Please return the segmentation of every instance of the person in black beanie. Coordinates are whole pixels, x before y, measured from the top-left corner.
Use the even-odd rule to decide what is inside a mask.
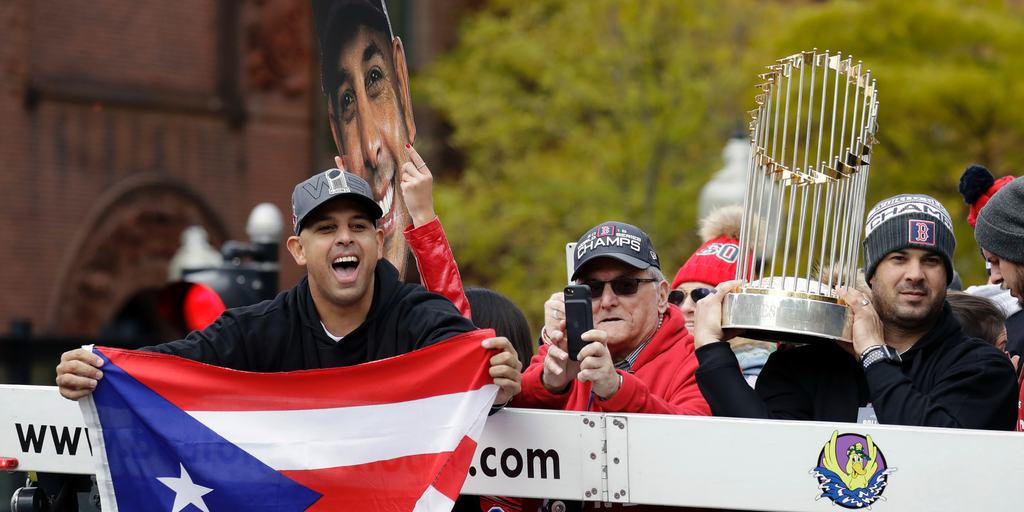
[[[853,309],[852,343],[820,342],[773,353],[761,372],[754,391],[746,387],[727,343],[721,325],[723,297],[742,282],[732,281],[718,285],[717,292],[698,303],[694,334],[698,362],[697,383],[716,416],[830,421],[1001,430],[1013,430],[1016,420],[1017,391],[1013,366],[1004,354],[982,340],[966,336],[945,299],[947,285],[951,282],[955,243],[950,216],[939,202],[925,195],[901,195],[879,202],[867,215],[864,245],[865,276],[871,288],[871,296],[853,289],[836,288],[837,294]]]

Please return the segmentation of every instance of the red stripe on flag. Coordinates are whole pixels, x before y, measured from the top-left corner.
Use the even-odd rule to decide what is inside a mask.
[[[477,443],[466,435],[462,440],[441,472],[433,483],[434,488],[454,501],[457,499],[465,481],[476,450]]]
[[[343,368],[271,373],[242,372],[208,365],[165,354],[96,347],[99,352],[140,382],[185,411],[243,411],[315,409],[373,405],[408,401],[477,389],[494,381],[489,375],[489,358],[498,351],[482,348],[481,341],[496,335],[489,328],[463,334],[401,356]],[[379,385],[383,378],[388,378],[388,386]]]
[[[282,474],[307,487],[321,493],[323,497],[306,510],[309,512],[346,510],[356,511],[412,511],[415,505],[430,484],[430,480],[444,469],[452,457],[453,452],[417,455],[360,465],[307,471],[281,471]],[[469,466],[468,462],[463,469],[463,481]]]

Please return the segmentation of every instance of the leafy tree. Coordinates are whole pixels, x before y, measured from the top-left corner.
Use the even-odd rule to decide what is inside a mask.
[[[756,3],[744,1],[688,2],[657,0],[638,2],[549,0],[531,2],[496,1],[465,25],[460,46],[415,82],[414,87],[454,125],[453,142],[468,155],[462,181],[439,185],[436,199],[466,280],[495,288],[511,296],[538,326],[544,300],[566,283],[564,246],[601,221],[619,220],[636,224],[650,234],[670,277],[695,247],[694,230],[698,190],[720,164],[719,154],[744,107],[752,73],[735,64],[743,59],[752,20],[757,17]]]
[[[1024,119],[1014,108],[1024,100],[1023,23],[1017,6],[990,1],[906,0],[803,2],[616,0],[495,0],[464,23],[459,46],[416,79],[413,88],[455,127],[450,141],[467,155],[462,179],[437,185],[436,201],[467,282],[492,287],[510,295],[539,326],[544,299],[566,283],[564,246],[601,221],[615,219],[636,224],[651,235],[669,278],[699,244],[694,233],[699,189],[721,164],[720,151],[739,118],[754,105],[756,77],[773,59],[817,47],[862,59],[878,81],[880,129],[869,182],[868,207],[884,197],[903,192],[924,192],[942,200],[953,215],[958,242],[957,267],[967,285],[985,281],[984,267],[956,187],[962,171],[973,162],[988,166],[997,177],[1021,171]]]
[[[789,16],[791,29],[783,31],[769,45],[784,53],[815,46],[843,52],[863,61],[878,81],[879,99],[879,144],[873,156],[867,206],[898,193],[926,193],[942,201],[953,218],[957,241],[956,268],[966,285],[983,284],[987,278],[973,231],[966,222],[968,209],[956,187],[965,168],[973,163],[987,166],[996,177],[1023,174],[1024,119],[1014,107],[1024,100],[1024,20],[1006,4],[988,1],[958,2],[942,0],[877,0],[865,2],[844,1],[805,6]]]

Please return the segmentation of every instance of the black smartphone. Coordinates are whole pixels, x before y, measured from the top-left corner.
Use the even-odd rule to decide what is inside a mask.
[[[570,360],[577,361],[579,351],[589,343],[581,339],[581,335],[593,328],[593,316],[590,287],[586,285],[569,285],[564,288],[566,320],[566,331],[568,352]]]

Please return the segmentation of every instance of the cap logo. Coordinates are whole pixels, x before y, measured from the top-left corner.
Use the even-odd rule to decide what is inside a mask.
[[[738,245],[730,243],[726,244],[717,243],[713,243],[695,253],[698,256],[714,256],[729,264],[733,264],[737,261],[739,253],[739,249]]]
[[[941,222],[952,232],[953,226],[947,211],[939,202],[929,196],[907,196],[899,196],[885,200],[879,203],[869,212],[865,225],[864,236],[869,236],[880,225],[894,217],[907,214],[926,215],[932,217]]]
[[[324,175],[327,181],[329,188],[329,193],[333,195],[341,193],[349,193],[351,190],[348,185],[343,171],[336,169],[330,169],[324,172]]]
[[[597,228],[597,236],[601,237],[602,236],[614,236],[615,232],[615,225],[605,225]]]
[[[611,228],[614,232],[614,226],[602,226],[595,231],[590,233],[588,237],[577,244],[576,249],[576,260],[578,261],[584,257],[589,251],[605,247],[617,247],[621,249],[617,250],[608,250],[604,252],[627,252],[622,249],[630,250],[640,255],[642,250],[641,246],[642,240],[640,236],[627,234],[621,231],[616,235],[595,235],[595,233],[600,233],[603,228]]]
[[[909,234],[911,243],[931,245],[935,245],[935,225],[932,221],[910,220],[910,230]]]

